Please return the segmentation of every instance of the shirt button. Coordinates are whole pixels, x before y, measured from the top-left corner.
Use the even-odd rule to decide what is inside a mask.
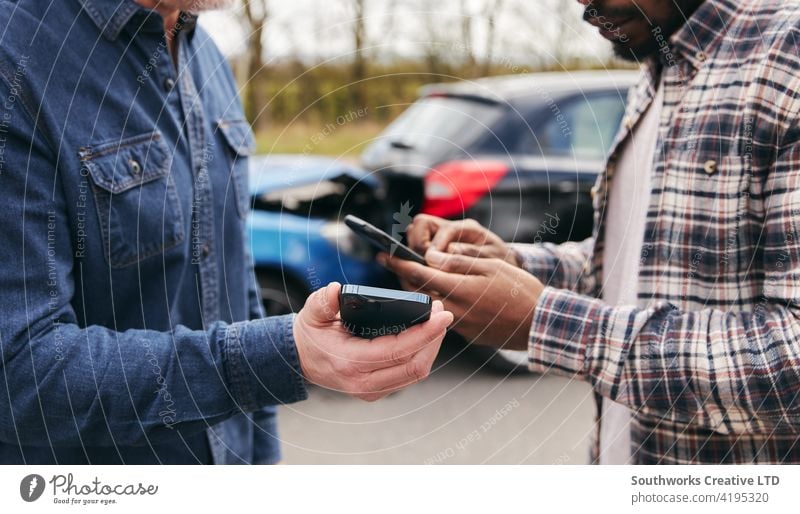
[[[136,160],[132,159],[130,161],[129,159],[129,164],[131,171],[134,175],[139,175],[141,172],[141,165]]]
[[[714,160],[709,160],[704,163],[704,170],[706,174],[710,175],[715,173],[717,169],[717,162]]]
[[[203,246],[201,250],[201,254],[203,258],[207,258],[209,255],[211,250],[209,245],[207,244],[203,245]]]
[[[705,62],[707,58],[707,55],[703,52],[701,51],[696,54],[696,59],[701,62]]]
[[[165,90],[169,92],[170,91],[175,87],[175,80],[170,77],[168,77],[164,82],[164,86]]]

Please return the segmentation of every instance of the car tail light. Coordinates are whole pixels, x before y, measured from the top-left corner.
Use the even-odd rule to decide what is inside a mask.
[[[496,184],[507,174],[510,168],[507,163],[500,161],[463,160],[446,162],[433,168],[425,177],[425,193],[423,206],[421,212],[441,217],[454,217],[462,215],[493,189]]]

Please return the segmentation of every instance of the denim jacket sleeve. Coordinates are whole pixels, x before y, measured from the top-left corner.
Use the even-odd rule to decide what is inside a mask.
[[[276,464],[281,460],[282,455],[277,423],[277,409],[273,406],[268,406],[254,412],[252,416],[253,428],[253,464]],[[250,270],[250,276],[248,292],[250,320],[257,320],[265,317],[265,311],[262,302],[255,270],[253,255],[248,237],[247,236],[246,255]]]
[[[0,163],[0,187],[6,200],[0,211],[0,252],[3,264],[0,268],[0,440],[8,443],[39,446],[136,445],[156,443],[177,431],[198,432],[237,413],[304,399],[306,394],[292,335],[293,318],[289,316],[234,323],[211,322],[203,332],[178,326],[169,332],[142,330],[117,331],[107,326],[80,326],[72,300],[82,293],[74,278],[79,261],[74,260],[70,224],[53,148],[35,128],[31,116],[21,101],[11,109],[2,109],[2,159]],[[0,97],[8,99],[10,90],[0,79]]]

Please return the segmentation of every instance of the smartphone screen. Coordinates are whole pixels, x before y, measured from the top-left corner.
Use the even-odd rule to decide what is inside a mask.
[[[347,215],[344,220],[345,224],[358,235],[372,244],[379,249],[394,257],[412,261],[426,266],[425,258],[385,232],[365,221],[353,215]]]

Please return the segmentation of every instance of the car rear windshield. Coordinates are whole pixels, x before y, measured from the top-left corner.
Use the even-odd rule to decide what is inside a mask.
[[[610,148],[623,116],[625,108],[624,94],[616,93],[597,93],[587,92],[576,95],[572,95],[555,102],[546,103],[535,112],[539,118],[530,120],[532,129],[522,130],[515,150],[521,154],[566,156],[587,159],[602,159]]]
[[[501,105],[476,99],[446,96],[431,96],[420,99],[408,109],[394,122],[389,126],[384,134],[389,141],[407,148],[412,151],[431,156],[443,156],[454,150],[466,148],[489,129],[504,113]]]

